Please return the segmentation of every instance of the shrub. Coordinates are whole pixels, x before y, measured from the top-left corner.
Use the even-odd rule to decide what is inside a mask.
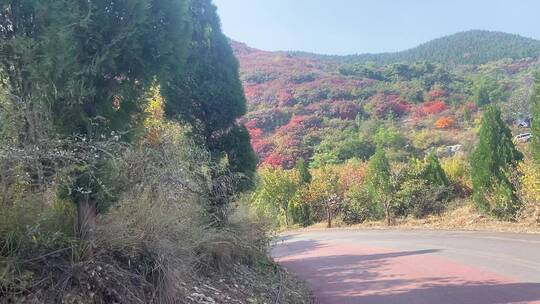
[[[302,74],[298,73],[300,74],[294,74],[289,77],[289,81],[290,81],[295,84],[301,84],[307,82],[311,82],[315,80],[316,79],[316,75],[312,73]]]
[[[339,183],[339,176],[332,167],[327,166],[314,171],[312,181],[305,195],[305,201],[313,207],[315,212],[314,215],[317,220],[326,220],[328,227],[331,227],[332,221],[337,212],[340,208],[342,201],[343,194],[340,190]]]
[[[451,188],[446,186],[434,185],[422,179],[411,179],[402,183],[399,190],[396,195],[396,214],[399,215],[405,216],[410,214],[417,218],[421,218],[427,215],[441,213],[446,207],[449,200],[449,195]]]
[[[276,77],[275,75],[271,75],[271,74],[260,71],[257,71],[257,72],[250,74],[244,76],[244,80],[249,84],[261,84],[275,79]]]
[[[256,254],[263,254],[254,244],[258,241],[246,238],[254,233],[226,220],[231,212],[228,203],[231,185],[235,180],[234,176],[229,177],[220,164],[212,163],[208,152],[198,147],[175,128],[168,127],[157,141],[152,140],[122,151],[121,156],[115,163],[120,173],[114,183],[121,184],[118,201],[106,214],[97,215],[94,238],[81,240],[75,237],[74,225],[75,211],[71,202],[57,199],[55,183],[45,185],[45,191],[33,193],[27,189],[18,199],[2,205],[0,216],[0,264],[3,274],[0,278],[0,293],[10,299],[19,295],[35,303],[78,302],[82,303],[88,299],[96,302],[139,303],[175,303],[186,296],[181,282],[191,282],[195,269],[209,273],[228,269],[238,263],[252,263]],[[219,216],[221,223],[220,228],[213,225]]]
[[[376,102],[377,100],[374,113],[376,117],[381,118],[386,118],[390,116],[393,117],[402,117],[411,110],[411,106],[408,102],[403,99],[398,95],[382,95],[382,97],[375,97]]]
[[[520,193],[522,200],[526,203],[525,205],[523,217],[532,217],[536,223],[540,223],[540,166],[528,161],[529,162],[524,162],[519,165],[519,172],[521,176],[520,183]]]
[[[448,109],[448,108],[445,102],[440,100],[438,101],[434,101],[426,102],[418,109],[416,114],[419,116],[431,115],[440,113]]]
[[[297,170],[285,170],[280,167],[274,167],[265,166],[259,170],[259,181],[256,189],[253,195],[253,205],[257,212],[263,216],[275,218],[274,222],[278,224],[284,220],[284,224],[287,226],[292,223],[289,217],[289,206],[295,198],[300,184],[300,178]]]
[[[440,145],[441,141],[441,137],[438,133],[428,129],[422,129],[422,130],[414,132],[412,136],[412,142],[414,146],[415,147],[424,150],[428,149],[428,148]]]
[[[446,158],[442,160],[441,165],[454,189],[455,193],[462,197],[468,196],[471,192],[470,169],[468,164],[465,159],[459,156],[455,156],[450,158]]]
[[[369,220],[374,220],[382,218],[384,215],[383,209],[372,200],[369,192],[363,185],[357,185],[346,192],[342,211],[343,221],[347,224],[357,224]]]
[[[447,116],[448,117],[443,117],[438,119],[434,124],[435,128],[440,129],[448,129],[454,127],[455,120],[454,119],[454,118]]]
[[[311,205],[303,200],[306,195],[300,192],[296,199],[292,201],[289,205],[289,209],[288,211],[290,215],[293,224],[298,224],[303,227],[306,227],[314,223],[314,219],[312,207]]]
[[[437,158],[434,154],[430,154],[422,161],[413,159],[405,168],[399,181],[399,188],[396,194],[396,198],[395,202],[396,214],[403,216],[412,215],[415,217],[420,218],[433,213],[439,213],[444,210],[449,200],[452,196],[452,188],[448,179]]]
[[[0,215],[0,257],[15,256],[20,252],[25,252],[29,255],[32,251],[36,254],[45,250],[55,250],[70,247],[72,242],[76,239],[74,226],[75,212],[75,208],[71,202],[57,199],[52,192],[46,193],[27,194],[8,204],[4,204],[0,205],[1,210]]]
[[[436,100],[442,98],[448,97],[449,95],[449,93],[443,89],[441,88],[432,88],[428,93],[429,100]]]

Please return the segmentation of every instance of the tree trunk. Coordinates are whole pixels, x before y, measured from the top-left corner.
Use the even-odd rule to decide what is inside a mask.
[[[387,226],[391,226],[392,223],[391,218],[391,208],[389,203],[388,203],[384,205],[385,209],[385,214]]]
[[[332,226],[332,215],[331,208],[327,207],[326,209],[327,213],[327,228],[331,228]]]
[[[93,252],[92,253],[93,241],[94,241],[96,225],[97,207],[95,200],[87,198],[79,201],[77,205],[77,214],[78,218],[77,224],[78,236],[86,246],[85,247],[85,256],[91,256]]]

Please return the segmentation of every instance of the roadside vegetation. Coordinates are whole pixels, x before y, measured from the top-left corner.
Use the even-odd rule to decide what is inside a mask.
[[[526,223],[526,227],[516,227],[520,231],[538,231],[540,227],[539,165],[534,156],[535,142],[519,146],[523,152],[517,148],[511,136],[511,131],[502,119],[500,110],[495,106],[487,106],[484,111],[479,131],[479,140],[470,157],[463,154],[439,158],[433,151],[420,159],[396,147],[393,149],[378,143],[373,155],[368,160],[350,159],[342,164],[318,166],[308,170],[303,159],[299,160],[297,168],[285,169],[264,164],[259,170],[259,181],[253,196],[253,205],[260,215],[274,218],[274,222],[283,227],[307,227],[321,222],[330,229],[336,221],[339,226],[366,223],[373,227],[378,220],[383,221],[388,225],[410,225],[416,222],[418,226],[437,228],[486,228],[494,230],[498,220],[520,223]],[[451,214],[467,219],[467,223],[455,224],[460,218],[452,218]],[[485,216],[495,219],[485,225]],[[506,224],[498,222],[503,229]],[[436,222],[431,227],[428,222]],[[309,179],[301,178],[308,175]]]
[[[440,222],[451,219],[449,214],[460,215],[484,227],[516,223],[519,231],[540,231],[540,204],[538,172],[540,80],[536,73],[540,69],[536,58],[493,60],[478,64],[455,65],[424,62],[383,64],[355,62],[353,58],[325,58],[314,55],[263,52],[236,45],[236,52],[240,59],[250,110],[244,119],[251,135],[252,144],[259,158],[258,183],[253,196],[253,205],[260,215],[273,217],[275,224],[282,227],[335,226],[382,223],[389,225],[436,222],[433,227],[451,227]],[[302,70],[313,77],[300,82],[286,79],[284,75],[297,74]],[[268,76],[260,81],[249,80],[253,69]],[[276,64],[271,67],[264,66],[265,58],[272,58]],[[311,179],[300,178],[308,174]],[[288,67],[279,65],[286,61]]]
[[[3,1],[0,17],[0,303],[309,303],[309,291],[267,257],[271,229],[263,218],[257,217],[242,200],[243,192],[251,187],[256,164],[247,131],[237,120],[245,111],[245,101],[238,73],[238,65],[226,37],[222,34],[215,8],[210,1],[159,0],[109,1]]]

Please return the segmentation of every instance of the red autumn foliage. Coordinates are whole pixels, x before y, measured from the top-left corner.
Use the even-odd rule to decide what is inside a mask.
[[[437,114],[442,112],[448,109],[448,108],[445,102],[443,101],[437,100],[439,101],[432,101],[423,103],[419,109],[417,110],[416,114],[421,117],[423,116]]]
[[[306,158],[304,151],[299,150],[297,151],[275,151],[270,154],[264,159],[264,163],[270,165],[274,167],[282,167],[285,169],[292,169],[296,165],[296,161],[301,158]]]
[[[293,94],[288,90],[281,90],[277,93],[276,97],[278,102],[280,106],[293,106],[295,102],[295,100]]]
[[[360,108],[356,103],[349,101],[340,101],[334,103],[334,115],[332,116],[345,120],[354,120],[356,117],[360,112]]]
[[[263,135],[263,131],[259,128],[248,128],[248,130],[251,140],[257,140],[261,139]]]
[[[299,116],[294,116],[290,121],[287,126],[292,127],[298,126],[303,124],[305,122],[306,118],[306,116],[302,115],[297,115]]]
[[[440,129],[448,129],[453,127],[455,123],[455,121],[453,117],[447,116],[448,117],[443,117],[438,119],[435,123],[435,128]]]
[[[269,165],[273,167],[281,167],[285,168],[289,167],[292,160],[293,162],[292,157],[275,152],[273,152],[264,159],[264,163]]]
[[[370,101],[375,103],[375,114],[377,118],[385,118],[389,115],[400,117],[411,111],[411,105],[400,96],[396,94],[392,94],[388,95],[381,93],[371,96]]]
[[[262,93],[259,87],[255,85],[244,85],[244,94],[248,100],[256,99],[262,95]]]
[[[367,168],[367,162],[358,163],[348,162],[350,163],[345,163],[341,165],[336,168],[339,174],[340,185],[347,189],[351,188],[355,185],[361,185],[364,181]]]
[[[478,107],[476,103],[474,102],[468,102],[465,106],[467,109],[473,112],[476,112],[478,109]]]
[[[252,146],[254,150],[255,154],[256,153],[260,160],[264,160],[273,150],[275,146],[273,142],[269,140],[252,140]]]
[[[249,129],[260,128],[264,133],[270,132],[274,130],[278,127],[285,124],[290,120],[290,116],[278,109],[265,109],[263,110],[255,111],[248,114],[248,118],[247,116],[246,119],[250,119],[244,125]]]
[[[249,129],[254,129],[258,128],[258,124],[257,120],[253,119],[251,120],[250,120],[244,123],[244,126]]]
[[[321,127],[322,122],[321,118],[315,116],[297,115],[298,116],[294,116],[288,124],[280,128],[280,130],[283,129],[308,128],[306,129],[313,128],[317,128]]]

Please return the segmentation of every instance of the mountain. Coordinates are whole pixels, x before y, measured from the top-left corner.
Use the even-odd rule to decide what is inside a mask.
[[[540,40],[523,37],[518,35],[501,32],[478,30],[472,30],[454,34],[429,41],[411,49],[392,53],[368,54],[353,55],[340,57],[336,56],[322,56],[336,60],[341,60],[347,62],[374,62],[380,64],[386,64],[400,62],[429,61],[447,64],[481,64],[506,58],[516,59],[532,57],[538,57],[540,54]]]
[[[466,153],[472,148],[476,139],[475,125],[485,105],[495,103],[500,105],[508,121],[519,119],[528,112],[530,91],[534,73],[540,69],[538,41],[509,34],[481,31],[470,31],[437,39],[410,50],[393,54],[341,56],[327,56],[293,52],[272,52],[255,49],[238,42],[230,42],[240,63],[240,72],[249,112],[241,119],[250,132],[252,144],[261,163],[290,168],[302,157],[313,166],[342,163],[352,158],[367,159],[381,140],[393,141],[392,145],[407,147],[406,154],[421,157],[426,150],[452,145],[462,145]],[[391,157],[404,157],[402,151]],[[383,133],[391,129],[395,134]]]

